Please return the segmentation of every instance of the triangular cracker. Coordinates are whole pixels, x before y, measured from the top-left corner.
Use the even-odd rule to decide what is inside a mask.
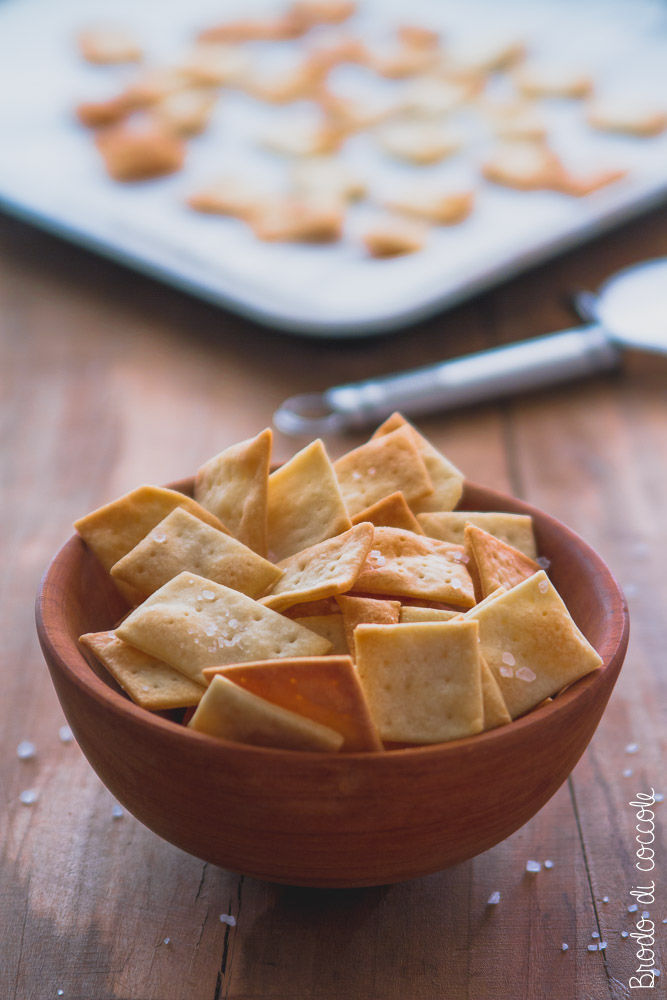
[[[424,534],[423,530],[409,506],[402,492],[397,491],[373,504],[351,518],[353,524],[367,521],[377,526],[383,526],[399,528],[412,531],[418,534]]]
[[[166,663],[131,646],[116,636],[113,631],[88,633],[81,636],[78,641],[92,652],[134,702],[147,710],[160,711],[197,705],[205,690],[204,686],[189,679]]]
[[[329,656],[321,657],[284,659],[218,668],[220,674],[254,694],[284,708],[304,716],[341,734],[344,738],[342,751],[382,750],[382,745],[371,717],[364,693],[349,656]],[[206,670],[207,680],[216,675],[216,667]]]
[[[434,490],[429,495],[414,499],[407,498],[414,513],[426,511],[447,511],[453,509],[461,497],[464,478],[462,473],[444,456],[409,422],[399,412],[395,412],[377,428],[371,439],[387,435],[400,428],[408,428],[424,462]]]
[[[442,742],[476,734],[483,729],[483,710],[478,632],[471,621],[455,621],[381,626],[359,625],[355,634],[358,673],[382,740],[422,744]]]
[[[268,428],[255,437],[229,447],[203,465],[196,474],[194,493],[196,500],[224,523],[234,537],[262,556],[267,556],[267,493],[272,441],[272,431]]]
[[[182,507],[205,522],[222,531],[227,530],[220,520],[192,499],[174,490],[146,485],[138,488],[118,499],[97,509],[76,521],[73,526],[108,571],[175,507]],[[124,585],[121,590],[129,600],[141,600],[141,595]]]
[[[321,440],[316,439],[269,476],[268,497],[268,512],[269,552],[273,561],[282,560],[315,544],[349,529],[351,525],[332,465]]]
[[[531,559],[538,557],[531,516],[501,512],[433,511],[418,514],[417,519],[427,536],[458,544],[464,544],[464,530],[467,522],[479,527],[522,552]]]
[[[204,683],[202,667],[291,655],[324,655],[331,647],[327,640],[238,592],[214,582],[184,571],[162,587],[131,613],[116,629],[116,634],[127,642],[164,661],[199,683]]]
[[[278,564],[283,575],[270,594],[260,600],[263,605],[281,611],[294,605],[344,593],[354,585],[373,543],[373,525],[363,523],[294,555]]]
[[[413,533],[392,528],[376,528],[369,556],[354,586],[355,592],[402,597],[409,597],[442,602],[462,608],[470,608],[475,604],[472,580],[462,559],[463,553],[461,547],[435,541]]]
[[[278,568],[236,539],[208,525],[182,508],[176,508],[154,528],[128,553],[111,568],[113,579],[130,585],[145,598],[182,571],[187,570],[256,598],[276,583],[282,574]]]
[[[515,718],[535,707],[547,697],[558,693],[562,688],[601,666],[602,660],[574,623],[564,603],[544,572],[540,571],[484,606],[472,610],[467,616],[468,620],[478,620],[480,628],[480,651],[498,683],[511,717]]]
[[[332,644],[328,655],[347,655],[348,648],[342,614],[338,613],[319,615],[311,615],[299,617],[290,615],[290,619],[328,640]]]
[[[502,693],[494,675],[483,657],[480,657],[481,663],[481,676],[484,718],[484,731],[492,729],[511,722],[511,717],[507,709]]]
[[[464,539],[465,551],[469,561],[467,565],[475,586],[475,592],[478,600],[482,600],[503,585],[509,589],[541,569],[539,564],[526,556],[521,552],[475,525],[467,524],[464,531]]]
[[[342,613],[347,646],[351,656],[355,656],[354,631],[358,624],[396,624],[400,621],[401,609],[400,602],[381,600],[363,597],[339,596],[337,601]]]
[[[305,751],[338,751],[343,743],[343,736],[331,729],[259,697],[222,676],[216,676],[211,682],[188,725],[192,729],[216,737],[253,745]]]
[[[409,504],[432,493],[433,486],[422,457],[409,429],[402,427],[381,437],[374,437],[359,447],[345,454],[334,463],[334,468],[348,512],[352,516],[369,506],[397,491],[401,491]]]

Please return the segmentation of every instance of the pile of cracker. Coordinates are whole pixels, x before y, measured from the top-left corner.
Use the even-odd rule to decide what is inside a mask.
[[[193,498],[169,489],[145,485],[80,519],[74,526],[133,608],[114,630],[83,635],[80,639],[136,704],[153,711],[189,708],[187,724],[194,730],[237,742],[296,750],[356,752],[445,742],[506,725],[601,665],[600,657],[578,629],[538,560],[531,517],[522,514],[458,511],[463,475],[400,414],[395,413],[363,444],[332,463],[319,438],[271,473],[271,430],[226,449],[198,469]]]
[[[168,64],[145,66],[109,98],[78,105],[79,122],[95,130],[95,142],[111,177],[119,181],[141,180],[179,171],[185,164],[187,143],[206,131],[229,93],[241,93],[263,104],[294,107],[292,119],[280,120],[259,141],[286,163],[284,188],[275,192],[250,182],[244,162],[235,162],[232,171],[191,192],[187,202],[194,211],[244,220],[261,241],[332,242],[342,239],[351,204],[364,201],[377,218],[359,234],[368,254],[379,257],[415,252],[425,245],[430,227],[461,224],[472,212],[480,180],[520,190],[549,190],[576,197],[588,194],[626,175],[616,164],[574,169],[565,164],[555,150],[544,109],[555,101],[585,108],[580,119],[599,132],[651,137],[667,129],[667,111],[630,95],[594,95],[594,82],[587,68],[529,58],[525,41],[514,37],[456,44],[428,27],[404,23],[387,30],[384,44],[369,43],[355,27],[357,8],[352,0],[296,0],[275,15],[229,21],[202,29],[182,57]],[[89,63],[111,66],[143,62],[143,48],[128,30],[105,27],[83,31],[78,38],[80,52]],[[376,177],[362,176],[345,156],[345,147],[363,133],[372,150],[414,172],[399,189],[385,191]],[[424,168],[446,161],[464,150],[474,153],[468,183],[456,186],[424,177]],[[266,70],[266,44],[284,48],[289,55],[281,68]],[[354,66],[360,75],[357,86],[341,88],[338,73]],[[370,100],[362,81],[370,77],[382,91]]]

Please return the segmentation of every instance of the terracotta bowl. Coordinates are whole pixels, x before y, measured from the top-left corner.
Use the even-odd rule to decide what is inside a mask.
[[[603,657],[603,668],[578,682],[551,703],[500,729],[450,743],[371,754],[322,754],[256,748],[211,738],[135,706],[102,670],[88,661],[76,641],[81,633],[109,629],[126,610],[110,579],[78,536],[71,538],[55,557],[43,580],[37,602],[37,626],[41,644],[62,708],[86,758],[118,801],[147,827],[171,843],[211,863],[270,881],[317,887],[356,887],[396,882],[440,870],[477,855],[503,840],[530,819],[565,781],[593,735],[621,668],[628,641],[628,609],[617,583],[600,557],[565,525],[525,503],[474,484],[467,484],[460,508],[474,510],[500,510],[533,514],[539,551],[551,560],[550,575],[579,627]],[[191,480],[174,486],[190,493]]]

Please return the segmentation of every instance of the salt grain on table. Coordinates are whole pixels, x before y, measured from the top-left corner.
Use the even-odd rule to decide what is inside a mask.
[[[531,860],[527,860],[525,868],[526,872],[532,873],[536,873],[541,871],[542,866],[539,861]]]
[[[19,759],[24,760],[34,758],[36,754],[36,750],[35,746],[31,741],[23,740],[17,745],[17,755]]]
[[[33,789],[29,789],[21,792],[19,796],[21,803],[28,805],[32,805],[37,801],[38,797],[38,792]]]
[[[112,808],[112,818],[117,819],[123,817],[124,812],[121,806],[115,803]]]
[[[569,949],[569,945],[567,943],[563,942],[561,946],[561,950],[563,951],[567,951]]]
[[[61,742],[66,743],[72,742],[74,738],[71,728],[67,724],[59,728],[58,735]]]
[[[490,896],[487,902],[487,905],[497,905],[500,901],[501,896],[499,891],[494,891]]]
[[[220,914],[219,917],[220,922],[228,925],[232,927],[236,925],[236,919],[233,915],[229,914]]]
[[[553,861],[548,859],[544,861],[544,868],[546,869],[550,869],[554,867],[554,863]]]
[[[625,746],[625,754],[633,754],[637,753],[639,749],[639,745],[636,743],[630,743]]]

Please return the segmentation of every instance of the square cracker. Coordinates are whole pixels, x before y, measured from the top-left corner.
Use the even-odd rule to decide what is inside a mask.
[[[400,618],[400,623],[415,623],[433,621],[448,621],[458,616],[460,612],[441,609],[405,605],[401,605]]]
[[[78,641],[93,653],[133,701],[142,707],[154,711],[188,707],[198,704],[205,690],[204,686],[189,679],[166,663],[131,646],[116,636],[113,631],[83,634]]]
[[[261,599],[261,603],[280,612],[294,605],[313,601],[346,592],[354,585],[373,543],[373,525],[362,523],[341,534],[322,542],[294,555],[278,564],[283,574],[270,594]]]
[[[341,748],[344,752],[382,750],[382,745],[371,717],[365,696],[350,657],[344,656],[293,658],[216,668],[207,668],[205,672],[208,680],[217,672],[252,693],[286,709],[293,711],[340,733],[345,738]]]
[[[397,491],[401,491],[409,504],[432,493],[433,486],[425,464],[409,428],[402,427],[381,437],[375,437],[344,455],[334,463],[334,468],[348,512],[352,516],[369,506]]]
[[[331,644],[329,655],[348,655],[348,648],[343,621],[343,617],[339,612],[330,614],[299,616],[290,615],[291,619],[306,628],[327,639]]]
[[[348,530],[351,526],[334,470],[321,440],[317,439],[270,475],[268,487],[268,545],[272,560],[279,561],[333,536]]]
[[[204,683],[203,667],[292,655],[323,655],[329,651],[330,643],[320,636],[236,591],[191,573],[184,571],[163,586],[130,614],[116,629],[116,634],[122,639],[169,664],[198,683]]]
[[[410,532],[392,528],[376,528],[369,556],[354,586],[356,592],[402,597],[410,597],[441,602],[463,608],[470,608],[475,604],[472,580],[462,559],[463,553],[461,547],[435,541]]]
[[[480,622],[480,652],[488,664],[502,692],[508,711],[513,719],[535,707],[546,698],[601,666],[602,660],[574,623],[564,603],[544,572],[540,571],[483,606],[474,609],[465,617]]]
[[[351,656],[355,658],[354,630],[360,624],[396,624],[400,621],[401,607],[400,602],[353,596],[338,596],[337,601],[342,613],[347,646]]]
[[[128,553],[112,567],[111,573],[115,580],[128,584],[145,598],[185,569],[255,598],[275,584],[282,574],[280,570],[241,542],[205,523],[182,508],[175,508]]]
[[[272,431],[268,428],[255,437],[231,446],[212,458],[199,468],[195,479],[194,496],[199,503],[222,521],[234,537],[262,556],[267,556],[267,510],[268,482],[272,443]]]
[[[464,478],[462,473],[444,456],[408,421],[399,413],[395,411],[374,433],[372,439],[390,434],[397,429],[402,428],[408,429],[424,462],[433,487],[432,493],[409,502],[415,513],[426,511],[448,511],[453,509],[461,498]]]
[[[377,526],[394,527],[412,531],[418,534],[424,534],[423,529],[412,512],[402,492],[397,491],[373,504],[351,518],[353,524],[367,521]]]
[[[75,528],[108,572],[113,565],[125,555],[157,524],[176,507],[182,507],[205,522],[222,531],[227,531],[219,519],[207,511],[192,499],[174,490],[152,486],[142,486],[120,498],[95,510],[74,523]],[[131,600],[141,600],[141,595],[137,595],[131,588],[123,587],[123,593]]]
[[[467,524],[464,533],[465,552],[468,557],[468,568],[474,583],[476,597],[481,601],[502,586],[509,589],[541,569],[539,564],[512,546],[504,542],[475,525]]]
[[[259,697],[223,676],[215,676],[211,682],[188,725],[192,729],[216,737],[254,745],[306,751],[338,751],[343,743],[343,736],[329,728]]]
[[[418,514],[417,518],[426,535],[440,540],[458,544],[464,544],[464,530],[467,523],[475,525],[517,549],[533,560],[537,557],[537,549],[533,529],[532,518],[528,515],[515,514],[502,512],[435,511]]]
[[[478,632],[471,621],[460,621],[389,625],[359,625],[355,634],[358,673],[382,740],[422,744],[443,742],[479,733],[483,727],[483,709]]]

